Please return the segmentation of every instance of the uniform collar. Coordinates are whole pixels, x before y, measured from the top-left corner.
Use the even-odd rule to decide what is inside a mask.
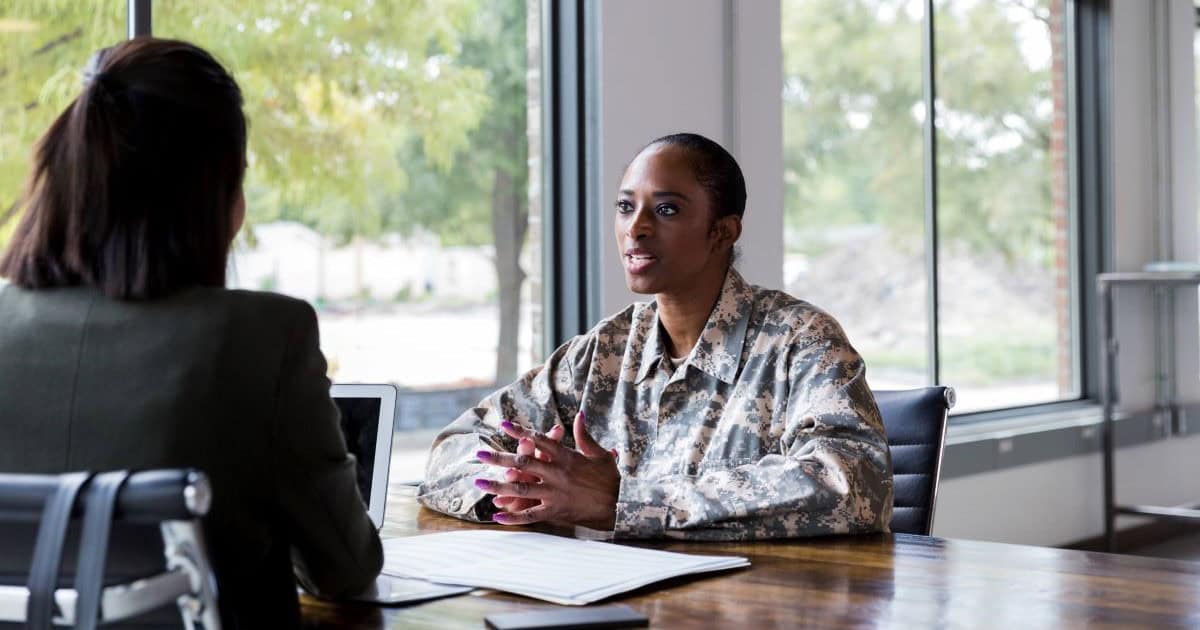
[[[685,365],[691,365],[711,376],[729,384],[734,383],[737,375],[743,346],[753,304],[753,290],[735,269],[730,268],[726,276],[717,302],[707,321],[698,341],[686,360]],[[665,353],[657,307],[652,304],[653,316],[643,349],[638,373],[635,382],[640,383],[648,377]]]

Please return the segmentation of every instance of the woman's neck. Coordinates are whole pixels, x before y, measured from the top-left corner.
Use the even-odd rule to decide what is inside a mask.
[[[666,334],[665,349],[673,357],[685,357],[696,344],[719,298],[726,273],[722,273],[715,281],[709,280],[701,287],[694,287],[684,291],[657,294],[656,298],[659,320]]]

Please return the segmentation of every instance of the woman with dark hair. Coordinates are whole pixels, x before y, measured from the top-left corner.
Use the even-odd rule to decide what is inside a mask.
[[[206,52],[185,42],[139,37],[98,53],[86,73],[84,89],[40,139],[15,235],[0,261],[0,274],[12,283],[0,288],[0,471],[41,473],[128,468],[195,467],[208,473],[214,493],[205,528],[219,587],[221,613],[227,627],[288,627],[300,622],[293,567],[310,588],[334,597],[368,588],[382,565],[381,545],[355,484],[355,465],[344,444],[318,344],[315,312],[307,303],[277,295],[224,289],[228,252],[246,211],[241,187],[246,164],[246,128],[240,89],[225,69]]]
[[[625,169],[615,204],[614,229],[629,289],[654,296],[653,302],[634,304],[557,349],[544,364],[464,413],[435,439],[419,498],[424,505],[461,518],[519,525],[545,521],[612,531],[618,537],[642,538],[667,536],[707,540],[751,539],[887,531],[893,503],[890,454],[880,416],[865,377],[865,367],[835,319],[818,308],[780,292],[749,285],[731,265],[746,203],[745,181],[735,159],[716,143],[697,134],[674,134],[650,142]]]

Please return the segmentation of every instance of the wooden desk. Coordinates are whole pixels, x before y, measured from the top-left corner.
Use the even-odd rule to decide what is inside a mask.
[[[678,552],[745,555],[753,566],[725,573],[669,581],[614,598],[648,615],[654,628],[715,628],[874,627],[927,628],[946,626],[972,628],[1156,627],[1200,627],[1200,563],[983,542],[951,540],[899,534],[781,541],[766,543],[696,543],[658,542],[651,546]],[[403,607],[381,608],[361,605],[333,604],[303,596],[302,611],[308,627],[407,628],[482,628],[485,614],[552,605],[516,596],[481,592]],[[384,536],[401,536],[474,526],[417,507],[411,488],[396,488],[390,493]]]

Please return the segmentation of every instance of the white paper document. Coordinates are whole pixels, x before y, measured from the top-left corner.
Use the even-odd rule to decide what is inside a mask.
[[[437,583],[488,588],[566,605],[583,605],[649,584],[677,576],[750,566],[745,557],[696,555],[645,549],[595,541],[579,540],[537,533],[487,530],[463,530],[384,540],[384,574],[426,580]]]

